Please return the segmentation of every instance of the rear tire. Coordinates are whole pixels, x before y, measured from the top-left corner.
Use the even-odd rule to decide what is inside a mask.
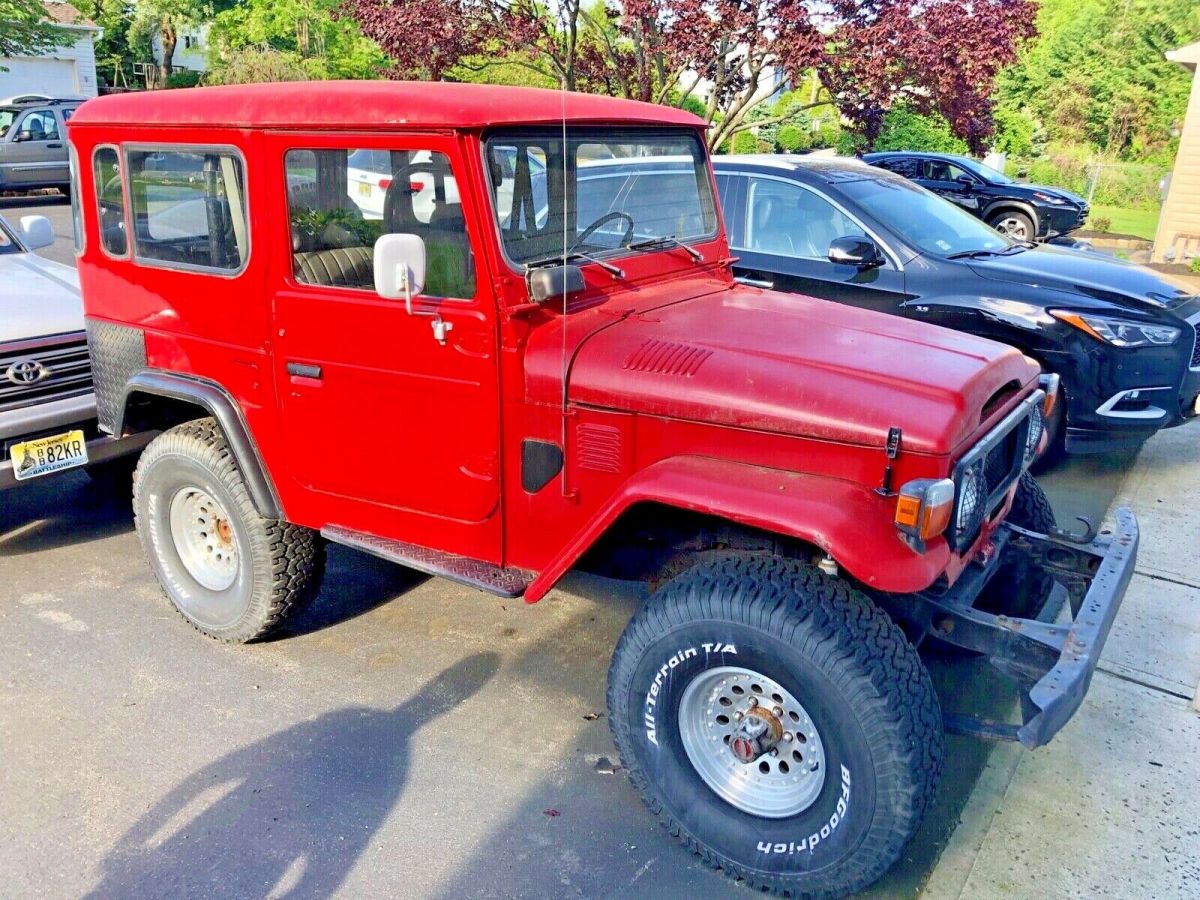
[[[1055,585],[1053,577],[1035,566],[1027,556],[1021,555],[1003,562],[982,593],[976,606],[983,611],[1019,618],[1036,618],[1044,608]],[[1025,472],[1021,476],[1007,521],[1022,528],[1042,534],[1048,533],[1057,524],[1053,509],[1045,493],[1031,473]]]
[[[843,895],[869,886],[895,863],[921,822],[940,775],[943,747],[942,715],[926,669],[898,627],[876,606],[846,583],[799,562],[767,556],[724,556],[689,569],[655,592],[630,621],[615,650],[609,675],[608,704],[610,727],[621,758],[645,803],[671,833],[709,864],[759,889],[795,896]],[[733,755],[737,711],[757,695],[787,729],[771,752],[745,762]]]
[[[144,551],[164,592],[181,615],[201,632],[222,641],[243,643],[262,637],[314,597],[323,571],[324,553],[318,534],[310,529],[262,517],[253,506],[238,467],[214,419],[200,419],[169,429],[149,444],[138,463],[133,484],[135,523]]]

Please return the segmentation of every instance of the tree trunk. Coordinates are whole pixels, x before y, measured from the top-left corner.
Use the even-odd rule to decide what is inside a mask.
[[[165,88],[173,72],[173,55],[177,45],[178,39],[177,31],[174,23],[169,16],[164,15],[160,20],[159,27],[161,46],[161,59],[158,69],[158,87]]]

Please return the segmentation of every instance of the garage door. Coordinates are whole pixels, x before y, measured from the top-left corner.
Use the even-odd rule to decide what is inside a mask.
[[[0,72],[0,99],[27,93],[37,93],[57,97],[73,97],[79,94],[76,72],[76,63],[71,60],[22,58],[5,59],[6,72]]]

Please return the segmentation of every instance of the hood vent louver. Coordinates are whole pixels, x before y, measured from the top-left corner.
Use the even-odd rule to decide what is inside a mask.
[[[624,360],[623,369],[642,372],[689,377],[693,376],[704,362],[712,355],[713,351],[683,343],[650,339],[645,341]]]

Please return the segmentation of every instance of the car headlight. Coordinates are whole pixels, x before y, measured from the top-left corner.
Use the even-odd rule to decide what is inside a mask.
[[[1040,192],[1034,191],[1033,196],[1038,200],[1055,205],[1065,205],[1068,201],[1060,197],[1050,195]]]
[[[956,538],[973,533],[981,523],[987,496],[987,491],[984,477],[983,460],[979,460],[964,471],[959,482],[958,493],[960,498],[955,523]]]
[[[1041,406],[1033,405],[1031,412],[1024,451],[1024,465],[1029,465],[1036,455],[1039,443],[1044,431],[1044,424]]]
[[[1050,315],[1079,329],[1101,341],[1122,348],[1133,348],[1147,346],[1167,346],[1175,343],[1181,335],[1181,329],[1168,325],[1160,325],[1098,315],[1060,310],[1050,310]]]

